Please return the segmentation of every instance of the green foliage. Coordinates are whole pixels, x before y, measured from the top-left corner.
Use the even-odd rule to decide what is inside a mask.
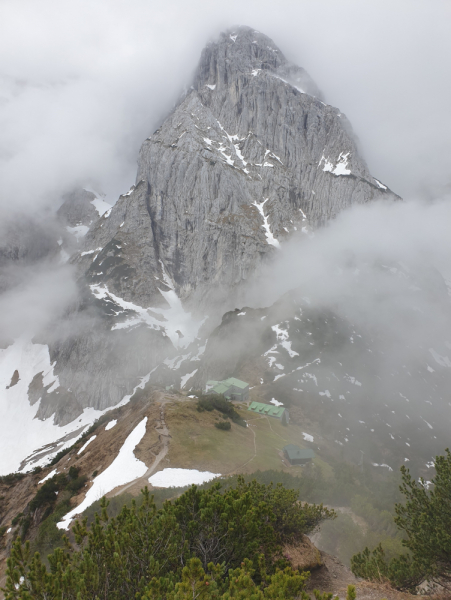
[[[49,466],[52,466],[56,464],[66,455],[71,451],[73,447],[69,447],[69,448],[64,449],[57,453],[51,461],[50,460]]]
[[[69,469],[68,476],[70,479],[76,479],[78,476],[80,469],[80,468],[73,466],[72,465]]]
[[[221,430],[223,430],[227,431],[231,430],[231,423],[228,421],[221,421],[216,423],[215,422],[215,427]]]
[[[22,517],[23,517],[23,512],[20,513],[19,513],[12,519],[12,523],[11,523],[13,527],[17,525]]]
[[[207,394],[200,397],[197,403],[197,409],[199,412],[216,410],[222,414],[230,418],[236,424],[246,427],[246,422],[240,416],[238,412],[234,409],[233,404],[226,399],[223,395],[211,394]]]
[[[21,520],[21,524],[20,535],[22,541],[24,541],[30,527],[31,523],[31,519],[30,515],[27,515]]]
[[[9,474],[4,476],[0,476],[0,484],[3,484],[10,485],[19,481],[25,477],[25,474],[21,473],[11,473]]]
[[[422,478],[417,482],[405,467],[401,467],[402,483],[400,490],[406,501],[405,504],[396,504],[395,509],[396,513],[395,522],[398,528],[405,536],[403,544],[410,552],[388,560],[381,545],[371,552],[368,548],[353,557],[351,563],[353,572],[357,575],[374,580],[388,580],[397,587],[404,589],[413,589],[424,580],[448,586],[451,582],[451,512],[450,508],[451,490],[451,453],[447,448],[444,456],[437,456],[435,461],[436,475],[432,480],[430,490]]]
[[[57,476],[55,476],[48,480],[47,480],[37,492],[33,499],[30,501],[29,506],[30,511],[32,512],[46,504],[52,503],[56,502],[57,497],[56,493],[59,489],[57,481]]]
[[[348,585],[347,590],[346,600],[356,600],[356,590],[354,585]]]
[[[40,525],[36,536],[31,545],[33,551],[38,552],[43,556],[45,556],[56,548],[64,546],[64,535],[62,530],[58,529],[57,524],[70,509],[69,497],[61,501],[60,500],[53,511],[49,511],[48,515],[44,514],[43,520]]]
[[[294,598],[302,592],[307,575],[292,570],[281,555],[281,544],[294,540],[317,525],[323,518],[332,518],[334,514],[320,506],[300,505],[296,491],[284,489],[281,485],[264,485],[239,478],[236,487],[222,490],[220,484],[214,484],[209,489],[201,490],[194,486],[173,502],[166,501],[161,509],[157,508],[147,489],[143,490],[141,504],[132,501],[130,506],[124,506],[116,518],[110,518],[107,512],[108,502],[103,498],[100,511],[89,528],[86,518],[73,526],[76,545],[57,548],[48,556],[49,570],[38,553],[32,556],[30,543],[15,542],[8,563],[5,600],[104,598],[115,600],[134,597],[143,600],[179,600],[187,598],[259,599]],[[41,548],[45,547],[45,531],[41,530]]]
[[[333,594],[331,593],[322,593],[318,590],[314,589],[316,590],[313,590],[314,597],[315,595],[315,600],[333,600],[339,600],[339,596],[335,596],[333,599]]]
[[[66,489],[76,494],[81,488],[85,486],[86,482],[88,481],[88,477],[86,476],[80,476],[82,477],[77,477],[77,478],[70,481],[66,487]]]

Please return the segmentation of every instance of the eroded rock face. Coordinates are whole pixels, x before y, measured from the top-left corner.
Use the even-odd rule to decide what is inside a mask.
[[[68,419],[63,388],[74,395],[72,417],[87,405],[102,408],[117,404],[148,372],[158,379],[156,367],[197,335],[184,309],[199,319],[212,312],[221,313],[234,302],[244,284],[259,273],[259,267],[277,253],[280,245],[291,236],[303,235],[327,222],[350,205],[396,196],[374,179],[360,156],[348,121],[337,109],[325,104],[315,83],[303,69],[289,63],[270,38],[246,27],[225,33],[203,50],[192,86],[158,130],[143,143],[139,157],[136,184],[99,218],[94,220],[90,192],[83,192],[64,205],[60,211],[72,228],[89,221],[89,229],[71,260],[77,266],[81,285],[87,294],[72,318],[76,321],[95,310],[94,325],[76,327],[50,344],[50,352],[62,389],[42,397],[40,413],[47,415],[56,410],[57,419]]]
[[[385,186],[373,178],[359,153],[348,120],[337,109],[323,103],[318,88],[302,68],[290,64],[269,38],[249,28],[243,27],[223,35],[204,49],[194,79],[193,86],[158,130],[144,142],[140,152],[136,186],[119,199],[108,217],[97,221],[86,236],[85,252],[96,250],[96,255],[86,254],[77,258],[81,270],[95,283],[105,283],[112,292],[143,306],[157,306],[166,304],[158,291],[166,273],[172,281],[176,292],[190,307],[203,308],[231,294],[257,271],[260,264],[274,253],[287,237],[324,224],[350,205],[395,196]]]

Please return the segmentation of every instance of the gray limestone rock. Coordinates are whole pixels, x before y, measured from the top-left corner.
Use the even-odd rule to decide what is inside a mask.
[[[136,183],[110,210],[92,222],[80,248],[70,260],[78,270],[81,286],[88,291],[87,305],[101,301],[108,318],[91,327],[83,328],[51,345],[51,356],[62,386],[76,396],[74,407],[94,406],[100,408],[116,404],[145,375],[174,352],[178,341],[168,334],[170,316],[184,309],[199,315],[218,314],[233,303],[247,282],[258,275],[260,267],[277,253],[281,244],[292,236],[303,235],[331,220],[341,211],[354,204],[398,197],[372,177],[359,152],[349,122],[339,110],[325,104],[315,83],[303,69],[290,63],[270,39],[246,26],[225,33],[203,50],[192,86],[157,130],[143,144],[139,156]],[[72,224],[91,217],[85,210],[92,200],[85,194],[69,201],[61,211]],[[46,414],[61,404],[55,396],[42,401],[40,411]],[[171,369],[160,368],[154,376],[163,380]],[[177,328],[186,337],[185,323]],[[142,356],[147,357],[137,369]]]
[[[166,303],[159,292],[159,283],[167,274],[179,297],[190,307],[202,310],[229,297],[256,273],[262,262],[270,258],[288,237],[322,225],[353,204],[397,197],[385,186],[372,177],[358,150],[349,122],[339,110],[325,104],[317,87],[304,70],[289,63],[270,39],[250,28],[241,27],[223,34],[204,49],[191,88],[158,130],[143,143],[139,157],[136,187],[120,198],[108,217],[98,221],[87,234],[83,254],[74,258],[82,273],[124,298],[143,306],[160,306]]]
[[[77,189],[67,194],[63,198],[63,202],[57,212],[59,220],[65,225],[72,227],[81,226],[89,226],[100,217],[93,203],[96,199],[96,195],[92,192],[82,189]]]

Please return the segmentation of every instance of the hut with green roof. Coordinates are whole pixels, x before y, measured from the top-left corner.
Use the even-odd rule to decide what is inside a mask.
[[[205,391],[205,393],[211,393],[220,395],[222,394],[228,400],[248,401],[249,395],[249,384],[233,377],[221,381],[211,380],[207,381]]]
[[[288,425],[289,421],[289,413],[287,409],[282,406],[277,406],[270,404],[259,403],[254,401],[250,405],[247,410],[261,415],[279,419],[283,425]]]
[[[313,450],[309,448],[301,448],[293,444],[287,444],[283,449],[284,454],[287,459],[291,465],[304,465],[311,461],[315,456],[315,454]]]

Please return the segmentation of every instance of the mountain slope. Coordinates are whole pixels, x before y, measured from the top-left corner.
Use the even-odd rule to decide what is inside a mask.
[[[34,364],[22,369],[28,376],[20,384],[36,407],[35,417],[66,426],[94,411],[103,411],[128,399],[142,382],[160,383],[162,362],[168,367],[181,350],[198,360],[203,353],[195,337],[212,329],[219,316],[236,303],[246,287],[292,235],[305,235],[334,218],[341,210],[354,204],[398,197],[370,175],[345,116],[322,101],[318,88],[303,69],[289,63],[270,39],[248,27],[225,33],[204,49],[192,85],[158,130],[143,143],[139,158],[136,184],[109,210],[99,212],[94,195],[86,191],[66,199],[59,216],[72,229],[82,228],[78,249],[70,260],[78,274],[79,296],[64,315],[29,341],[48,346],[49,361],[58,385],[45,386],[46,373]],[[16,464],[30,469],[37,455],[51,455],[37,450],[26,463],[22,463],[29,453],[16,457]],[[57,426],[52,453],[62,448]],[[9,363],[2,376],[9,383],[14,372]],[[194,372],[197,366],[179,376],[183,385]]]

